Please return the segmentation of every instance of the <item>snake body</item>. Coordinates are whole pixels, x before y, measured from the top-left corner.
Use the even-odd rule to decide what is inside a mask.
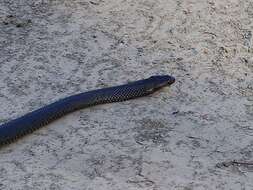
[[[134,98],[144,96],[150,94],[163,87],[171,84],[175,81],[174,77],[167,75],[163,75],[161,76],[153,76],[149,78],[133,82],[123,85],[112,87],[95,90],[90,91],[70,96],[43,107],[39,109],[26,114],[19,118],[10,121],[4,124],[0,125],[0,145],[7,144],[12,142],[18,138],[30,133],[67,114],[74,111],[91,106],[99,104],[115,102],[123,101]]]

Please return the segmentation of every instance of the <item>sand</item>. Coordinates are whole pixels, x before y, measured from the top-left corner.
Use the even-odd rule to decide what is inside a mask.
[[[19,189],[34,190],[48,189],[103,190],[162,190],[173,189],[180,190],[243,189],[248,190],[253,189],[252,179],[253,175],[252,155],[253,151],[253,58],[252,53],[253,3],[249,0],[143,0],[135,1],[93,0],[89,1],[83,0],[1,0],[0,5],[0,122],[3,123],[61,98],[80,92],[121,84],[159,74],[169,74],[176,77],[176,83],[150,96],[126,102],[103,105],[81,110],[67,116],[11,144],[0,149],[0,189],[15,190]],[[245,164],[231,163],[232,159],[247,163]]]

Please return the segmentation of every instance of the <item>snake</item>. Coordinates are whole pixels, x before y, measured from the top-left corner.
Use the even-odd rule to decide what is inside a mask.
[[[168,75],[156,75],[145,79],[130,82],[126,84],[110,87],[93,90],[77,94],[72,95],[47,105],[36,110],[30,112],[16,119],[11,120],[1,125],[0,126],[0,146],[3,145],[9,144],[22,137],[62,117],[67,114],[81,109],[100,104],[125,101],[131,99],[148,95],[160,89],[165,86],[172,85],[175,81],[175,77]]]

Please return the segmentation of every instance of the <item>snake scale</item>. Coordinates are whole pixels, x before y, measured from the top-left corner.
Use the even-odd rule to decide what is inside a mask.
[[[45,106],[41,108],[26,114],[23,116],[0,125],[0,145],[8,144],[12,142],[18,138],[30,133],[67,114],[74,111],[94,105],[114,102],[118,102],[143,96],[150,94],[165,86],[173,84],[175,82],[175,78],[171,76],[167,75],[159,75],[157,76],[152,76],[149,78],[133,82],[123,85],[100,89],[86,92],[70,96],[59,100],[51,104]]]

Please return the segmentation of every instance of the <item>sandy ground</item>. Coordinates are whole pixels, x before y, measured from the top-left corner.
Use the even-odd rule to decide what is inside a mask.
[[[248,0],[92,0],[0,0],[0,97],[1,107],[0,111],[1,123],[24,114],[60,98],[77,93],[93,89],[116,85],[148,77],[155,74],[172,74],[177,80],[174,85],[150,96],[126,102],[103,105],[75,112],[12,144],[0,149],[0,189],[28,189],[37,190],[41,189],[110,190],[163,190],[174,189],[181,190],[238,189],[253,190],[253,166],[249,162],[253,160],[253,63],[252,52],[253,2]],[[233,160],[248,162],[245,164],[230,162]]]

